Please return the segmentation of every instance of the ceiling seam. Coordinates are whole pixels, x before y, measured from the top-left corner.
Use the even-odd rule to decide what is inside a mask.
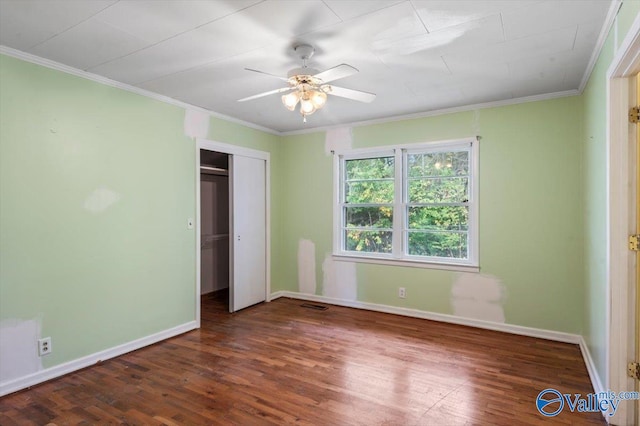
[[[243,8],[219,17],[187,30],[181,32],[152,44],[145,47],[111,59],[92,66],[86,70],[90,70],[104,65],[127,57],[156,46],[167,41],[188,33],[194,31],[203,27],[210,24],[241,12],[262,3],[267,0],[263,0],[257,3],[252,4]]]
[[[59,32],[44,40],[33,45],[25,50],[31,50],[64,33],[76,27],[93,18],[99,14],[115,5],[121,1],[118,0],[112,3],[77,23]]]
[[[342,24],[344,21],[341,16],[340,16],[331,8],[329,4],[327,4],[325,0],[322,0],[322,2],[335,16],[339,19]]]
[[[413,3],[413,1],[409,0],[409,4],[410,4],[415,14],[421,23],[427,34],[430,34],[430,32],[422,18],[415,7],[415,6]]]

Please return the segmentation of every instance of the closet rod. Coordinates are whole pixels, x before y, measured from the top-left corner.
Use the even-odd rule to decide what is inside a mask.
[[[222,175],[228,176],[228,170],[226,169],[216,167],[206,166],[202,166],[201,164],[200,169],[201,173],[213,174]]]

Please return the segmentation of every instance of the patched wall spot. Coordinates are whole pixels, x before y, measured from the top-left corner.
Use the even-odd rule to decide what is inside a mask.
[[[505,288],[500,279],[494,276],[490,275],[467,273],[459,273],[451,289],[451,302],[454,315],[464,317],[494,322],[505,323],[505,318],[503,306],[506,292]]]
[[[322,266],[323,274],[323,296],[345,300],[357,300],[357,285],[356,264],[352,262],[335,261],[330,253],[326,256]]]
[[[105,187],[100,187],[95,190],[85,199],[83,207],[88,211],[95,214],[103,212],[118,201],[119,201],[121,195],[112,190]]]
[[[42,370],[42,363],[41,359],[38,355],[37,340],[41,337],[41,322],[37,319],[30,320],[8,319],[0,321],[0,383],[4,383],[17,378],[24,377]]]
[[[316,294],[316,273],[315,250],[315,245],[311,240],[301,239],[298,246],[298,291],[302,293],[312,294]]]

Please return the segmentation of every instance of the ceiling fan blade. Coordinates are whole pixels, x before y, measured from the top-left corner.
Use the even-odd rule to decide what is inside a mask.
[[[329,94],[350,99],[358,101],[367,103],[371,103],[376,98],[376,94],[366,92],[362,91],[333,86],[334,85],[330,85],[330,90],[327,91]]]
[[[276,78],[283,81],[288,81],[288,78],[279,76],[265,72],[253,69],[247,68],[244,69],[248,71],[254,72],[268,76]]]
[[[251,100],[267,96],[274,94],[281,93],[292,90],[292,88],[291,87],[287,87],[264,92],[259,94],[244,98],[238,100],[238,102],[242,102]]]
[[[353,75],[359,72],[359,70],[349,65],[345,64],[341,64],[334,67],[314,75],[314,77],[321,79],[325,83],[326,83],[343,78]]]

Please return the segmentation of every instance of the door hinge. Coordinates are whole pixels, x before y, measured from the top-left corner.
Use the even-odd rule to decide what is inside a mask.
[[[628,364],[627,369],[627,375],[637,380],[640,380],[640,363],[636,362],[632,362]]]
[[[632,123],[638,123],[640,120],[640,107],[632,107],[629,111],[629,121]]]
[[[629,246],[629,250],[634,251],[640,251],[640,235],[634,234],[636,235],[630,235],[628,240]]]

